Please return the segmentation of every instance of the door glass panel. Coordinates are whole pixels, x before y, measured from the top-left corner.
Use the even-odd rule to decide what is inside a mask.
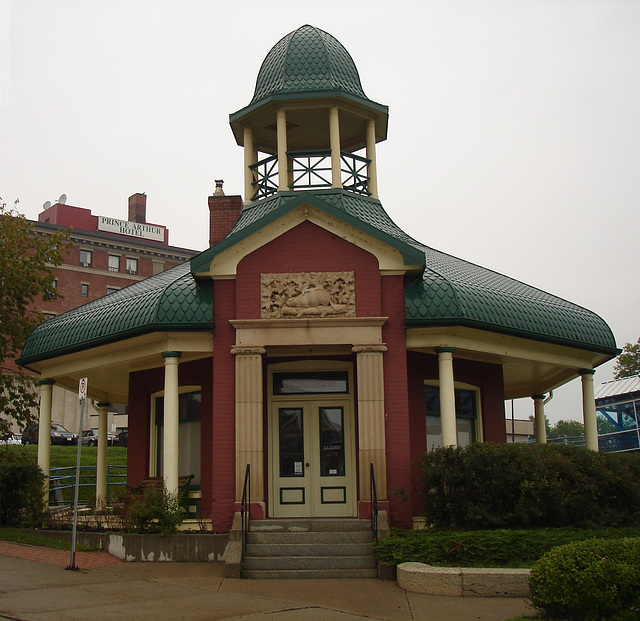
[[[304,476],[304,448],[303,425],[303,412],[302,408],[279,408],[279,438],[280,460],[280,476],[285,477],[300,477]]]
[[[319,407],[320,453],[321,476],[345,476],[344,428],[343,407]]]

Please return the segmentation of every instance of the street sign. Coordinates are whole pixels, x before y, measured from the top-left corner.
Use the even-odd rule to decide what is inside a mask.
[[[79,395],[79,400],[83,400],[86,399],[87,393],[87,378],[85,377],[80,379],[79,384],[79,390],[78,397]]]

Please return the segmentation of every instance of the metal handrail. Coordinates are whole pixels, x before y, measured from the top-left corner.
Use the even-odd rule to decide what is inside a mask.
[[[244,563],[247,535],[250,523],[250,513],[251,509],[250,502],[251,493],[250,476],[250,464],[247,464],[246,469],[240,508],[242,528],[241,539],[241,563]]]
[[[71,499],[65,501],[57,499],[57,493],[66,490],[75,488],[76,470],[76,466],[69,466],[65,467],[56,467],[50,468],[49,485],[50,493],[54,499],[54,504],[71,504]],[[127,471],[126,465],[107,465],[107,470],[106,474],[107,482],[107,498],[108,500],[112,488],[118,486],[126,487]],[[79,488],[95,488],[97,477],[97,466],[80,466]]]
[[[374,542],[378,543],[378,502],[374,467],[372,462],[370,465],[370,492],[371,516]]]

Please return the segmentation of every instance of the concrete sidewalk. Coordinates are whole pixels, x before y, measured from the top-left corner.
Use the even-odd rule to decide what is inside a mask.
[[[350,621],[360,619],[394,621],[417,620],[440,621],[465,620],[501,620],[533,612],[525,600],[512,598],[446,597],[407,593],[395,583],[373,579],[315,580],[242,580],[224,579],[222,563],[123,563],[100,556],[93,559],[75,558],[80,571],[68,571],[53,559],[60,554],[38,548],[38,560],[28,560],[17,555],[6,556],[6,547],[0,553],[0,619],[32,621],[103,620],[121,616],[128,620],[187,619],[196,621],[233,619],[275,621],[315,620],[322,621]],[[65,559],[68,566],[69,553],[64,551]]]

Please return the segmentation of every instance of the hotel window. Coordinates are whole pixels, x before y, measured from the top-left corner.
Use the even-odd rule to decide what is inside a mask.
[[[160,273],[164,271],[165,267],[165,266],[164,262],[157,261],[153,261],[152,266],[153,271],[153,275],[159,274]]]
[[[137,274],[138,272],[138,260],[134,258],[127,258],[126,261],[126,269],[127,273],[132,274]]]
[[[89,296],[89,284],[83,283],[81,285],[81,297],[84,298],[88,298]]]
[[[92,267],[92,251],[82,250],[81,248],[79,258],[80,266],[85,267]]]
[[[109,295],[118,291],[119,289],[120,288],[111,287],[107,287],[107,295]]]
[[[120,272],[120,257],[117,255],[113,255],[109,254],[108,257],[108,271],[113,272]]]
[[[43,313],[45,320],[46,321],[52,319],[56,316],[55,313],[47,312],[43,312]]]
[[[480,392],[478,388],[466,386],[455,387],[455,401],[457,436],[457,446],[467,446],[473,442],[481,440],[481,418],[479,405],[480,399]],[[439,388],[438,384],[425,384],[426,420],[426,447],[428,451],[442,447],[440,403]]]

